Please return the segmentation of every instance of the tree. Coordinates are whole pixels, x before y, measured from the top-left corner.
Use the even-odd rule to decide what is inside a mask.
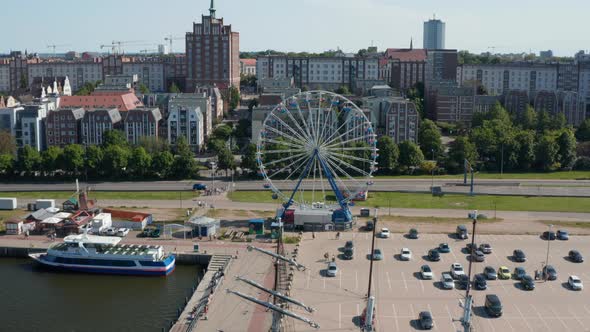
[[[143,178],[149,171],[152,163],[152,157],[146,151],[143,147],[137,147],[133,149],[133,150],[129,159],[128,166],[130,173],[139,178]]]
[[[454,141],[450,143],[450,145],[447,162],[446,166],[448,171],[452,173],[459,173],[463,172],[464,159],[468,161],[471,165],[475,165],[478,158],[478,156],[475,144],[470,141],[468,137],[464,136],[458,136]]]
[[[239,119],[238,124],[235,129],[235,134],[236,138],[242,138],[240,139],[248,138],[250,137],[251,123],[251,121],[247,119]]]
[[[250,100],[248,104],[248,111],[251,112],[253,111],[253,108],[258,107],[259,103],[259,100],[256,98],[254,98]]]
[[[226,147],[225,141],[220,139],[213,138],[208,141],[207,148],[210,152],[217,153]]]
[[[419,130],[419,139],[420,147],[424,156],[430,157],[434,154],[436,156],[442,154],[443,150],[441,138],[441,134],[440,130],[434,122],[426,118],[420,125]]]
[[[573,169],[576,170],[583,170],[587,171],[590,170],[590,157],[589,157],[583,156],[585,157],[579,157],[574,164]],[[0,173],[2,172],[1,163],[1,155],[0,158]]]
[[[243,156],[242,155],[241,165],[240,165],[242,169],[247,169],[253,171],[257,169],[258,165],[256,161],[256,155],[257,149],[255,144],[249,144],[246,148],[246,150]]]
[[[14,136],[7,130],[0,130],[0,154],[12,154],[14,155],[16,151],[16,141]]]
[[[218,160],[218,165],[219,169],[224,169],[226,172],[226,176],[227,174],[227,169],[231,170],[235,169],[235,164],[234,157],[232,153],[228,148],[224,148],[219,152],[217,156]]]
[[[580,125],[576,131],[575,135],[578,140],[581,141],[590,141],[590,118],[588,118]]]
[[[524,112],[520,113],[515,116],[514,121],[515,125],[519,125],[522,129],[528,130],[531,129],[535,129],[537,124],[537,115],[534,109],[529,105],[527,105],[526,110],[525,108]]]
[[[138,141],[138,145],[142,147],[151,155],[153,155],[158,152],[167,151],[171,149],[167,140],[161,137],[147,136],[141,136]]]
[[[51,146],[46,150],[41,153],[42,163],[41,168],[46,174],[50,174],[60,168],[60,164],[62,159],[63,154],[63,150],[60,148],[55,146]]]
[[[233,129],[229,126],[224,124],[217,127],[213,130],[213,134],[212,136],[216,139],[224,140],[224,141],[228,140],[231,135],[233,131]]]
[[[126,170],[129,161],[130,153],[129,149],[126,147],[115,145],[110,145],[104,149],[104,153],[103,157],[102,168],[107,176],[114,178],[118,178],[123,175]]]
[[[499,102],[495,102],[497,103],[492,107],[490,111],[486,112],[477,112],[473,115],[472,122],[472,127],[474,128],[482,126],[486,120],[490,121],[497,120],[504,124],[508,125],[512,123],[511,122],[510,116],[506,110],[502,106]]]
[[[19,149],[18,154],[18,158],[17,167],[19,171],[23,171],[28,174],[32,174],[39,170],[42,160],[39,152],[35,149],[29,145],[25,145],[23,148]]]
[[[174,161],[174,156],[168,151],[162,151],[157,153],[152,157],[151,172],[154,174],[158,174],[162,178],[166,178],[170,175]]]
[[[378,153],[377,164],[380,170],[386,170],[391,172],[397,168],[399,156],[399,151],[398,147],[394,142],[392,138],[388,136],[383,136],[378,139],[377,143]]]
[[[559,113],[552,117],[552,119],[550,129],[555,130],[560,130],[564,128],[565,128],[567,121],[564,114],[563,113]]]
[[[535,163],[538,168],[544,170],[551,170],[555,168],[558,161],[558,153],[559,147],[552,136],[548,134],[545,134],[540,137],[536,146],[535,153]]]
[[[98,81],[94,82],[86,82],[76,93],[77,96],[81,96],[90,95],[101,82],[102,81]]]
[[[561,134],[557,138],[556,142],[558,146],[558,161],[561,165],[561,167],[567,168],[572,167],[576,159],[576,140],[573,131],[567,128],[562,130]]]
[[[194,159],[193,154],[184,136],[180,136],[177,141],[176,152],[177,155],[174,160],[172,167],[172,175],[180,179],[193,178],[196,174],[196,164]]]
[[[138,87],[139,92],[142,94],[149,94],[150,92],[149,88],[143,83],[140,83]]]
[[[404,141],[399,144],[399,165],[407,170],[413,167],[417,167],[421,165],[424,160],[424,156],[418,145],[410,141]]]
[[[175,82],[172,82],[169,87],[168,90],[169,93],[179,93],[181,92],[179,88],[176,84]]]
[[[12,154],[0,154],[0,175],[3,174],[8,174],[13,171],[14,165],[14,158]]]
[[[538,132],[542,134],[545,130],[549,130],[552,128],[551,117],[548,112],[544,111],[542,111],[537,113],[537,123],[536,127]]]
[[[28,79],[27,75],[23,72],[22,74],[21,72],[20,83],[20,88],[23,89],[27,89],[28,87]]]
[[[61,165],[65,171],[73,175],[77,175],[82,168],[84,167],[85,163],[85,153],[84,149],[81,145],[75,144],[71,144],[66,146],[63,150]]]
[[[240,100],[240,95],[239,91],[236,87],[232,86],[229,89],[229,99],[228,101],[230,110],[233,110],[238,107]]]
[[[535,135],[534,131],[530,130],[520,130],[515,134],[514,140],[517,146],[516,152],[517,164],[517,168],[521,170],[525,171],[530,169],[535,159]]]
[[[349,86],[343,85],[334,91],[338,94],[343,95],[350,95],[351,93],[348,87]]]
[[[100,146],[91,145],[86,148],[85,155],[86,156],[85,165],[87,174],[92,177],[96,177],[103,172],[101,172],[101,165],[102,167],[104,153]]]
[[[115,145],[117,146],[121,146],[123,147],[128,145],[127,140],[123,132],[119,130],[113,129],[109,129],[111,130],[105,130],[103,133],[103,142],[102,144],[104,148]]]

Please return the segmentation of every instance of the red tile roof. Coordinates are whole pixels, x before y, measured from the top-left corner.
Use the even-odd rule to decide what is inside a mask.
[[[255,59],[240,59],[240,63],[241,61],[244,65],[249,66],[256,66],[256,64],[257,60]]]
[[[133,93],[127,92],[129,93],[121,93],[103,94],[105,93],[87,96],[62,96],[60,102],[60,107],[64,108],[67,107],[81,107],[85,109],[102,108],[116,108],[121,111],[128,111],[144,105],[140,101]]]
[[[385,57],[393,59],[397,59],[401,61],[426,61],[427,57],[427,51],[424,49],[400,49],[390,48],[385,51]]]

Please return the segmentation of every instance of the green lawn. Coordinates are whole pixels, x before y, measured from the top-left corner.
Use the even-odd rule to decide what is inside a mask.
[[[430,194],[386,192],[371,192],[368,201],[357,203],[361,206],[365,206],[386,208],[390,207],[395,208],[445,209],[454,209],[471,210],[475,209],[482,210],[525,211],[566,212],[590,212],[590,198],[576,197],[542,197],[478,195],[471,197],[465,195],[449,194],[442,197],[434,197]],[[229,198],[235,201],[244,202],[278,203],[272,199],[270,192],[258,191],[236,191],[228,194]],[[311,196],[307,192],[303,198],[311,202]],[[315,200],[320,200],[317,196]]]
[[[555,172],[524,173],[505,173],[501,175],[498,173],[491,173],[479,172],[474,175],[475,180],[480,179],[528,179],[551,180],[590,180],[590,171],[559,171]],[[414,176],[410,175],[401,175],[399,176],[375,176],[375,178],[382,179],[392,178],[405,179],[431,178],[431,175],[418,175]],[[461,174],[457,175],[447,175],[435,176],[435,179],[462,179],[464,175]]]
[[[126,200],[178,200],[182,197],[183,200],[192,198],[198,196],[198,193],[187,191],[180,192],[176,191],[134,192],[122,192],[92,191],[89,194],[90,199],[119,200],[117,199]],[[67,199],[73,196],[74,193],[70,191],[57,191],[53,192],[0,192],[0,196],[5,197],[15,197],[21,199]]]

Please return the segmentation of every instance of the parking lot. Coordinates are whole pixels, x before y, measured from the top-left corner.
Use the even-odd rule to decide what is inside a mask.
[[[413,241],[402,234],[393,234],[387,239],[376,238],[375,246],[383,251],[383,260],[374,262],[373,281],[373,294],[377,302],[376,317],[377,331],[410,331],[418,329],[417,318],[420,311],[431,311],[437,331],[457,331],[461,323],[453,321],[461,317],[463,311],[459,303],[465,294],[464,290],[445,290],[440,288],[439,282],[442,272],[449,271],[450,265],[455,262],[463,264],[466,274],[468,269],[468,255],[462,250],[467,242],[445,234],[421,234],[419,239]],[[590,297],[587,290],[573,291],[567,287],[567,278],[572,274],[579,276],[584,283],[590,283],[590,269],[587,263],[573,263],[565,259],[570,249],[577,249],[584,255],[590,255],[589,239],[584,236],[571,236],[569,241],[551,241],[549,263],[556,268],[558,276],[556,281],[536,281],[536,288],[532,291],[521,290],[518,280],[488,280],[488,289],[484,291],[472,290],[475,303],[473,321],[476,331],[590,331]],[[298,261],[307,267],[306,271],[297,271],[291,295],[316,309],[312,314],[296,311],[318,323],[323,331],[359,331],[358,318],[365,307],[368,282],[371,233],[354,231],[341,234],[341,238],[336,241],[334,233],[316,233],[315,240],[306,232],[300,247]],[[535,270],[541,270],[547,255],[547,243],[538,236],[526,235],[483,235],[475,237],[477,243],[491,243],[493,250],[482,263],[473,263],[473,274],[482,272],[486,265],[495,267],[506,266],[512,271],[517,266],[523,266],[529,275],[534,276]],[[499,318],[490,318],[483,309],[485,294],[497,294],[503,304],[503,315]],[[450,244],[451,252],[442,254],[439,262],[428,262],[425,256],[429,249],[436,248],[441,241]],[[325,277],[326,261],[323,256],[325,252],[338,255],[336,259],[339,271],[336,277]],[[342,250],[346,240],[354,240],[355,255],[353,260],[342,260]],[[429,264],[434,274],[433,280],[421,280],[419,271],[422,264]],[[528,258],[524,264],[511,261],[513,249],[522,249]],[[412,259],[408,262],[400,261],[398,255],[404,246],[412,250]],[[301,322],[295,322],[296,331],[313,331],[314,329]]]

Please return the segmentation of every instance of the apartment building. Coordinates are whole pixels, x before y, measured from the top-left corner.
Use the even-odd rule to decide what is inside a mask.
[[[418,142],[418,133],[420,116],[416,109],[415,104],[406,99],[400,98],[395,98],[387,103],[385,129],[385,135],[391,137],[396,144],[398,144],[404,141],[410,141],[417,144]]]
[[[103,108],[101,109],[90,109],[86,111],[82,120],[82,136],[81,144],[86,145],[101,145],[103,142],[103,136],[105,131],[119,128],[122,120],[121,114],[117,108]]]
[[[136,108],[125,112],[123,120],[123,130],[128,142],[135,145],[140,143],[140,142],[143,137],[158,137],[159,129],[159,123],[162,118],[161,111],[157,108],[146,108],[142,107],[140,108]]]
[[[56,109],[55,104],[56,103],[46,100],[36,100],[34,103],[23,105],[21,110],[16,113],[15,136],[17,148],[21,148],[28,145],[39,151],[44,150],[46,146],[45,135],[45,125],[44,121],[48,113]]]
[[[210,110],[206,120],[204,119],[203,112],[211,107],[204,95],[184,94],[174,97],[169,100],[167,125],[168,129],[168,142],[172,145],[177,144],[178,138],[184,136],[192,151],[198,153],[201,149],[204,142],[206,125],[205,121],[211,121],[211,117]]]
[[[158,58],[147,57],[147,58],[136,57],[122,63],[122,73],[125,75],[137,75],[138,81],[138,85],[142,84],[147,87],[151,91],[167,91],[165,72],[165,64]]]
[[[401,92],[405,92],[419,82],[425,83],[427,52],[425,49],[397,49],[389,48],[384,53],[384,57],[380,60],[381,64],[380,71],[380,78],[384,80],[393,88]]]
[[[64,147],[70,144],[76,144],[80,142],[82,127],[82,121],[84,117],[85,110],[81,108],[63,108],[48,112],[45,122],[45,126],[46,142],[48,147],[51,146]]]
[[[251,75],[256,76],[256,59],[240,59],[240,73],[244,75]]]

